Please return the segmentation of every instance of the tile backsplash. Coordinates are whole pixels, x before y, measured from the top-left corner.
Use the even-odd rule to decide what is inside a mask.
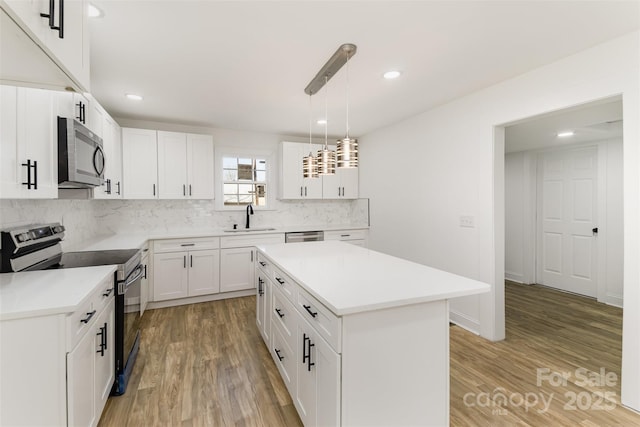
[[[69,246],[86,241],[98,234],[202,229],[223,228],[231,228],[235,223],[244,228],[245,218],[245,211],[216,211],[212,200],[0,200],[0,229],[30,223],[61,222],[67,229],[64,245]],[[332,201],[278,201],[274,210],[256,210],[251,219],[252,226],[341,225],[367,226],[368,222],[368,202],[365,198],[351,201],[338,200]]]

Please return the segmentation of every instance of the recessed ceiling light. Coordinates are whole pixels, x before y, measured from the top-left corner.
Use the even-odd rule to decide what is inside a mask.
[[[393,71],[388,71],[383,74],[383,77],[388,80],[395,79],[401,75],[401,72],[396,70],[391,70]]]
[[[323,119],[318,119],[317,122],[318,125],[322,125],[327,124],[327,120]]]
[[[141,101],[143,98],[142,96],[135,94],[131,94],[129,93],[125,95],[128,99],[137,101]]]
[[[561,132],[557,133],[557,137],[561,138],[570,137],[574,135],[574,131],[563,131],[565,132]]]
[[[103,14],[101,10],[94,5],[90,3],[88,5],[88,16],[92,18],[95,18],[103,16]]]

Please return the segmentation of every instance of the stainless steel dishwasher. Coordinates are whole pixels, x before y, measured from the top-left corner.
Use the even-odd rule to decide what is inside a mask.
[[[306,231],[304,232],[291,232],[285,233],[285,243],[307,242],[314,241],[324,241],[324,231]]]

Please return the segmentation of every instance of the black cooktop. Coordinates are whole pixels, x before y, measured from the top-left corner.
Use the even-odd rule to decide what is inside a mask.
[[[49,267],[53,269],[58,268],[72,268],[92,266],[109,265],[113,264],[118,265],[125,264],[140,251],[136,249],[127,249],[125,250],[110,250],[100,251],[78,252],[66,252],[62,254],[61,258],[57,264]]]

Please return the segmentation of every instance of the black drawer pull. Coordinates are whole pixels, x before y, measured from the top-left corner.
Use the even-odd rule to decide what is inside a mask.
[[[286,282],[282,279],[278,277],[275,278],[278,283],[282,285]]]
[[[276,349],[275,347],[274,350],[280,362],[281,361],[284,359],[284,356],[281,356],[280,353],[281,350]]]
[[[263,267],[265,267],[267,264],[265,262],[261,261],[259,261],[259,264]]]
[[[309,305],[304,305],[303,303],[303,308],[305,308],[305,309],[313,318],[317,317],[318,313],[311,310],[311,306]]]
[[[89,322],[91,318],[95,315],[96,311],[97,310],[92,310],[94,311],[86,313],[87,315],[88,316],[84,319],[81,319],[80,322],[85,324]]]
[[[195,243],[186,243],[184,244],[179,245],[183,247],[188,247],[195,246]]]
[[[275,311],[278,315],[281,318],[285,316],[285,314],[281,312],[281,310],[277,308],[276,307]]]
[[[102,295],[105,297],[111,296],[109,295],[113,292],[114,288],[110,288],[106,290],[105,291]]]

